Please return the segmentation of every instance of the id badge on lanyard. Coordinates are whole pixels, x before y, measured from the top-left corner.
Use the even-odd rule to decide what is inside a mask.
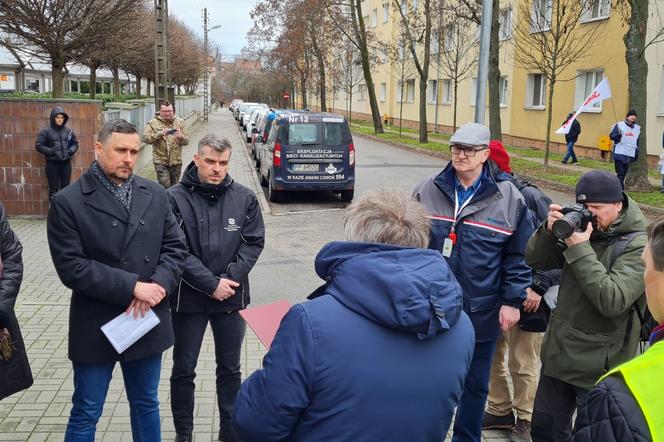
[[[477,188],[465,201],[460,207],[459,204],[459,200],[457,191],[455,189],[455,199],[454,220],[449,235],[443,240],[442,255],[447,258],[451,256],[453,248],[456,244],[457,241],[456,226],[458,222],[458,218],[463,209],[468,205],[477,191]]]

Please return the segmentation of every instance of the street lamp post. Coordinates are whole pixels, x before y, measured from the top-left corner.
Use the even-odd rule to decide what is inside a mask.
[[[493,8],[492,0],[483,0],[482,5],[482,9],[480,31],[480,40],[479,63],[477,83],[477,91],[475,113],[475,123],[484,124],[486,99],[486,92],[488,76],[490,36],[490,31]]]
[[[207,8],[204,8],[203,13],[204,35],[204,98],[203,119],[204,123],[208,121],[209,107],[209,94],[208,85],[209,77],[208,54],[208,32],[221,27],[222,26],[218,25],[208,28],[208,15]]]

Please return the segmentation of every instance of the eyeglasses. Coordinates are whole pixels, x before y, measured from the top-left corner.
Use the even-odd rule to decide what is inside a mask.
[[[457,155],[462,152],[468,157],[474,157],[477,152],[488,149],[486,147],[478,148],[473,147],[469,146],[457,145],[450,145],[450,150],[452,154]]]

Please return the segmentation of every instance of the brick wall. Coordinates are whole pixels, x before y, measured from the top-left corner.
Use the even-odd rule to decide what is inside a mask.
[[[0,98],[0,200],[6,208],[9,215],[25,215],[41,217],[46,215],[48,207],[48,189],[45,171],[45,157],[35,150],[35,140],[40,130],[48,125],[50,113],[53,107],[61,105],[69,116],[67,126],[73,129],[78,139],[80,148],[72,163],[72,182],[80,177],[94,159],[94,141],[101,124],[102,101],[93,100],[68,100]]]

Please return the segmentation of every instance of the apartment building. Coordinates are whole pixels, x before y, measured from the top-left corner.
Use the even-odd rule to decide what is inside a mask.
[[[597,26],[596,40],[585,54],[566,68],[560,75],[554,91],[551,136],[554,150],[563,151],[564,136],[554,134],[568,113],[576,109],[595,86],[605,77],[609,78],[613,97],[597,105],[579,117],[583,129],[577,146],[586,156],[599,156],[599,138],[609,133],[613,124],[624,117],[628,106],[628,82],[623,39],[626,29],[624,21],[610,0],[582,0],[588,2],[586,10],[578,22],[578,33]],[[546,133],[548,84],[544,74],[524,68],[515,52],[515,31],[520,22],[530,26],[530,17],[523,15],[537,12],[551,20],[553,0],[503,0],[499,11],[500,33],[500,95],[501,118],[504,139],[513,145],[543,147]],[[431,58],[427,88],[427,122],[432,130],[436,125],[443,132],[452,132],[455,100],[457,109],[457,126],[474,119],[477,84],[477,67],[479,26],[471,21],[442,18],[439,42],[432,33]],[[397,125],[401,113],[404,126],[419,127],[419,77],[412,64],[412,57],[406,48],[402,57],[379,56],[375,58],[373,77],[380,113]],[[653,161],[661,153],[664,127],[664,43],[654,43],[645,51],[648,64],[648,114],[638,118],[647,120],[647,151]],[[376,41],[399,52],[401,28],[399,11],[394,9],[394,2],[382,0],[365,0],[363,7],[367,28],[375,37]],[[352,107],[354,117],[369,119],[371,114],[366,86],[362,80],[353,93],[352,106],[346,93],[338,89],[332,99],[328,99],[327,107],[342,113]],[[455,50],[463,54],[457,65],[473,65],[465,76],[457,77],[456,95],[454,78],[445,62]],[[657,0],[650,0],[653,13],[650,17],[649,33],[652,38],[662,32],[664,23],[657,12]],[[410,0],[402,3],[405,12],[423,15],[422,0]],[[313,90],[308,102],[316,108],[317,99]],[[465,47],[461,39],[472,40],[472,45]]]

